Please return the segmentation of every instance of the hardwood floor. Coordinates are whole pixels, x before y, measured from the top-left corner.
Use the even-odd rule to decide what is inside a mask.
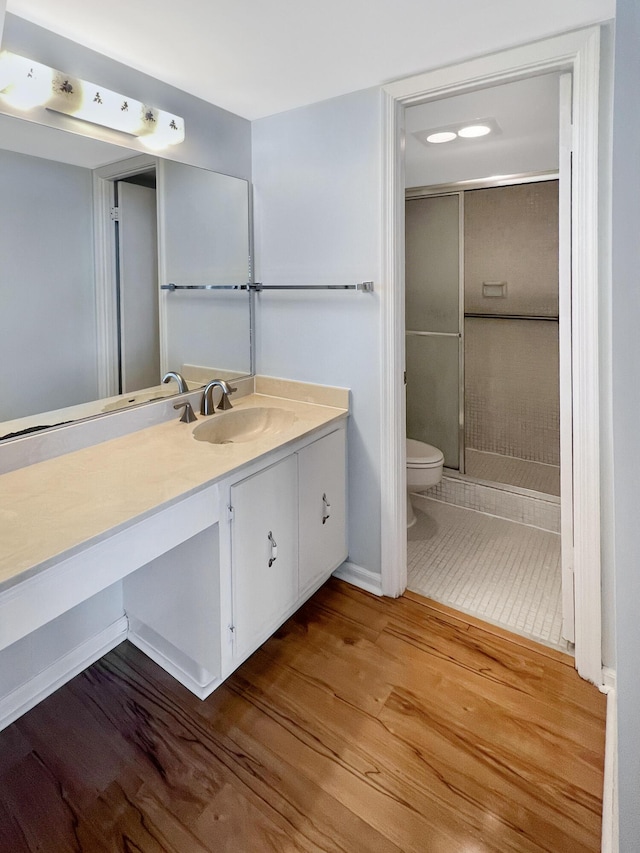
[[[0,734],[0,851],[28,851],[173,851],[177,853],[278,851],[478,853],[599,851],[606,698],[576,675],[570,658],[411,594],[397,600],[379,599],[333,579],[206,701],[201,702],[128,643],[121,645]]]

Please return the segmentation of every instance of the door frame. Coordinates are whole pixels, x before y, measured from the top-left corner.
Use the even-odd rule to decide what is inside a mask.
[[[403,593],[407,583],[405,419],[404,350],[404,108],[409,105],[443,98],[545,73],[570,71],[573,79],[573,151],[571,248],[572,302],[571,306],[573,387],[571,400],[561,399],[561,407],[569,405],[573,421],[573,509],[575,601],[575,663],[580,675],[598,685],[602,684],[601,640],[602,632],[600,536],[598,289],[598,128],[600,29],[592,27],[436,70],[387,85],[382,90],[382,265],[384,286],[380,288],[381,310],[381,399],[387,401],[381,412],[381,545],[383,594],[395,597]]]
[[[98,397],[105,398],[118,394],[118,323],[116,297],[116,239],[111,210],[114,204],[114,182],[145,171],[157,168],[158,158],[151,155],[143,154],[94,169],[93,176],[94,267],[95,273]]]

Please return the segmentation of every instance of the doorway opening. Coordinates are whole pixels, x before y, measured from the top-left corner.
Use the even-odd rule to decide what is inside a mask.
[[[556,171],[466,182],[448,187],[407,187],[405,277],[407,394],[407,438],[414,454],[423,446],[437,448],[444,454],[444,475],[439,483],[423,488],[410,487],[408,546],[408,589],[563,651],[572,650],[572,613],[563,619],[560,525],[560,447],[558,187],[558,75],[506,86],[482,95],[492,99],[505,137],[491,146],[496,152],[495,172],[509,147],[513,163],[542,165],[544,161]],[[514,116],[512,104],[526,103],[528,112],[538,100],[534,133],[512,139],[521,106]],[[448,155],[448,176],[467,175],[478,152],[462,147]],[[407,146],[407,174],[421,176],[430,172],[430,150]],[[430,119],[434,110],[452,109],[452,103],[409,108],[406,118],[408,128]],[[456,108],[478,113],[472,99],[466,98]],[[485,144],[484,161],[491,157],[490,145]]]
[[[158,287],[158,255],[156,181],[156,169],[150,169],[112,181],[115,240],[115,283],[117,343],[118,394],[126,394],[157,385],[161,378]]]
[[[602,635],[600,549],[599,474],[598,325],[598,116],[599,30],[592,28],[512,49],[396,82],[385,87],[384,106],[385,195],[384,200],[383,264],[385,280],[390,283],[382,295],[382,334],[383,394],[390,403],[382,417],[382,592],[396,597],[407,585],[406,538],[406,426],[404,420],[405,385],[398,381],[404,369],[404,218],[405,190],[403,158],[405,110],[410,106],[550,73],[572,74],[571,108],[573,129],[570,139],[563,144],[563,155],[571,160],[571,193],[560,203],[570,205],[571,217],[561,217],[561,263],[570,271],[570,305],[559,310],[571,317],[570,353],[564,352],[564,361],[570,365],[569,407],[561,405],[561,421],[570,425],[571,447],[572,473],[567,489],[562,481],[561,500],[570,499],[570,513],[562,513],[562,547],[570,550],[570,559],[561,562],[573,571],[572,599],[575,603],[575,663],[580,676],[602,685],[601,639]],[[561,400],[567,393],[566,379],[561,373]],[[570,535],[565,536],[564,523],[570,524]]]
[[[147,155],[140,155],[132,158],[96,169],[93,174],[95,257],[97,304],[98,374],[100,397],[106,398],[129,394],[159,385],[162,375],[161,350],[162,320],[159,296],[158,206],[156,197],[157,175],[157,159]],[[122,401],[114,400],[114,408]]]

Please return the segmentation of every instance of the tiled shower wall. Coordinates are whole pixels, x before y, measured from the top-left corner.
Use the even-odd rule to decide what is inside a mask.
[[[545,321],[468,318],[465,323],[465,447],[559,466],[558,322]]]
[[[558,324],[556,320],[469,318],[465,319],[465,447],[553,465],[559,465]],[[464,201],[465,313],[558,317],[558,187],[557,180],[466,192]],[[483,296],[483,284],[505,282],[504,297]]]
[[[464,195],[464,220],[465,312],[558,316],[558,181],[545,181],[517,185],[468,191]],[[506,297],[483,297],[483,284],[487,282],[506,282]]]

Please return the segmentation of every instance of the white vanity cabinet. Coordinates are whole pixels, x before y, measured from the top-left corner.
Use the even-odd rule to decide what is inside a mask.
[[[230,491],[232,512],[231,536],[233,616],[233,626],[235,637],[235,656],[243,659],[262,643],[286,617],[292,602],[297,599],[297,476],[296,457],[293,455],[232,486]]]
[[[346,529],[346,434],[344,429],[339,429],[312,443],[298,452],[299,534],[299,551],[298,594],[302,596],[316,588],[323,579],[346,559],[347,552]]]
[[[259,395],[252,405],[288,409],[292,416],[286,430],[227,448],[194,441],[190,428],[173,420],[4,474],[0,486],[4,505],[15,507],[2,526],[4,557],[0,587],[0,730],[127,637],[197,696],[204,699],[263,642],[346,560],[345,439],[349,392],[331,388],[336,406],[325,406],[326,388],[315,403],[312,388],[303,390],[309,401]],[[18,559],[26,563],[17,573],[13,564]]]
[[[230,670],[234,668],[272,634],[328,577],[346,558],[346,452],[345,429],[343,424],[326,435],[301,447],[276,463],[230,485],[230,580],[231,612],[229,623],[233,639],[233,649]]]

